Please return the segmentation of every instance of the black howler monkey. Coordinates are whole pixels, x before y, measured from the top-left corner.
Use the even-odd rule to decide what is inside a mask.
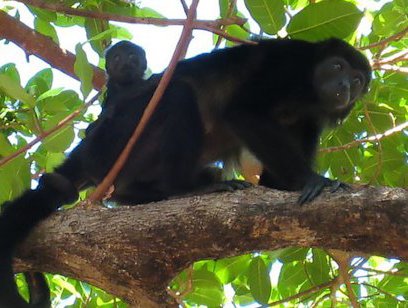
[[[338,188],[339,183],[316,174],[312,169],[319,136],[324,126],[338,122],[347,115],[356,101],[367,89],[371,76],[371,70],[367,59],[347,43],[336,39],[314,43],[296,40],[272,40],[262,41],[256,46],[241,46],[219,50],[182,61],[178,64],[173,77],[157,109],[131,154],[125,166],[114,182],[113,200],[135,204],[163,199],[170,196],[198,190],[220,184],[208,176],[208,165],[217,160],[227,161],[236,158],[243,149],[252,153],[263,165],[264,171],[261,177],[261,184],[275,188],[289,190],[302,190],[299,202],[304,203],[316,197],[324,187]],[[147,86],[142,92],[131,87],[108,99],[115,106],[113,116],[108,125],[103,121],[74,149],[64,163],[56,169],[54,173],[42,176],[38,189],[28,191],[5,208],[0,218],[0,246],[1,250],[0,291],[0,307],[27,307],[26,303],[19,297],[13,279],[11,264],[14,249],[38,222],[48,216],[64,203],[75,200],[78,190],[88,185],[97,185],[107,173],[128,140],[155,88]]]
[[[120,41],[106,50],[105,55],[105,69],[108,77],[106,93],[101,112],[97,120],[89,125],[86,130],[86,136],[99,125],[102,123],[108,124],[109,120],[113,117],[115,107],[112,102],[115,95],[130,88],[135,89],[140,89],[140,91],[154,83],[157,84],[158,78],[154,75],[146,81],[143,77],[147,66],[146,54],[143,48],[129,41]],[[50,294],[45,278],[42,273],[28,273],[24,273],[27,283],[29,291],[30,304],[35,307],[47,307],[50,305],[49,300]]]
[[[107,49],[105,53],[105,69],[108,77],[106,87],[107,87],[104,101],[102,105],[102,109],[98,120],[90,124],[86,130],[86,134],[88,134],[101,122],[112,117],[114,113],[114,107],[112,103],[112,97],[130,88],[143,90],[145,88],[151,85],[157,85],[158,81],[157,75],[153,75],[147,80],[144,79],[144,75],[147,68],[146,54],[143,48],[129,41],[120,41]]]

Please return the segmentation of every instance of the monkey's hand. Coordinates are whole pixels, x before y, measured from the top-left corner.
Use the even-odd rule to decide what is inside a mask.
[[[320,194],[325,187],[329,187],[331,193],[336,192],[340,188],[347,190],[350,190],[350,186],[346,184],[336,180],[332,180],[325,177],[317,174],[313,174],[307,181],[298,200],[298,204],[302,205],[305,203],[311,202],[313,200]]]
[[[254,186],[250,183],[245,181],[239,180],[229,180],[227,181],[221,181],[212,183],[205,186],[197,190],[194,194],[198,195],[211,193],[218,192],[232,191],[245,189]]]

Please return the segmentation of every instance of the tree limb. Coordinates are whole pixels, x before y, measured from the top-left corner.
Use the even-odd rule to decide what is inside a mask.
[[[358,186],[350,193],[324,194],[314,202],[301,207],[296,204],[298,194],[279,191],[258,187],[232,193],[215,194],[178,199],[138,206],[113,209],[98,207],[86,208],[79,206],[67,211],[61,211],[39,225],[18,251],[17,271],[31,270],[58,273],[89,282],[125,300],[132,305],[140,307],[154,307],[166,305],[174,305],[164,289],[175,275],[195,261],[210,258],[216,259],[261,250],[271,250],[291,246],[317,247],[365,253],[408,260],[408,191],[400,188],[379,188]]]
[[[21,48],[22,48],[27,55],[34,55],[51,65],[53,68],[57,69],[71,77],[77,80],[79,80],[74,71],[75,55],[66,50],[62,49],[48,37],[37,32],[4,12],[5,11],[0,10],[0,39],[5,39],[14,43]],[[93,85],[95,89],[100,90],[105,85],[106,77],[103,70],[93,65],[94,76],[93,74]]]
[[[142,17],[124,16],[107,12],[84,10],[70,7],[63,4],[63,2],[59,3],[52,3],[39,0],[16,0],[19,2],[39,8],[68,15],[99,19],[110,21],[122,22],[136,24],[144,24],[160,26],[165,26],[176,25],[183,26],[187,20],[184,19],[168,19],[164,18]],[[246,22],[246,18],[233,17],[229,18],[212,20],[195,20],[193,23],[193,28],[206,30],[210,27],[217,28],[222,25],[242,25]]]

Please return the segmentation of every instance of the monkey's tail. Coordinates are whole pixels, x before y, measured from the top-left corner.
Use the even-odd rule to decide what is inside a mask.
[[[50,291],[45,277],[43,273],[39,272],[25,272],[24,274],[26,282],[28,287],[29,293],[29,303],[31,307],[50,307],[51,305],[50,295]]]
[[[12,265],[12,260],[16,246],[24,240],[35,226],[40,222],[45,219],[58,209],[61,205],[74,202],[78,197],[78,192],[74,186],[68,179],[61,175],[56,173],[46,174],[42,177],[36,190],[27,190],[18,198],[13,201],[3,205],[2,213],[0,216],[0,308],[46,307],[40,305],[44,303],[30,305],[24,301],[18,292],[14,279],[14,275]]]

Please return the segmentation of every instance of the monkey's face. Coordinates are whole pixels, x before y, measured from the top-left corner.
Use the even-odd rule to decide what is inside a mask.
[[[142,78],[147,67],[147,65],[144,51],[140,48],[131,47],[127,46],[121,46],[121,48],[117,48],[109,53],[106,58],[106,70],[110,80],[116,83],[121,84],[129,84],[137,80]]]
[[[345,58],[334,56],[325,59],[316,66],[313,78],[313,85],[321,105],[326,113],[341,118],[347,115],[353,106],[355,102],[364,92],[367,87],[368,80],[366,80],[365,73],[351,66]]]

